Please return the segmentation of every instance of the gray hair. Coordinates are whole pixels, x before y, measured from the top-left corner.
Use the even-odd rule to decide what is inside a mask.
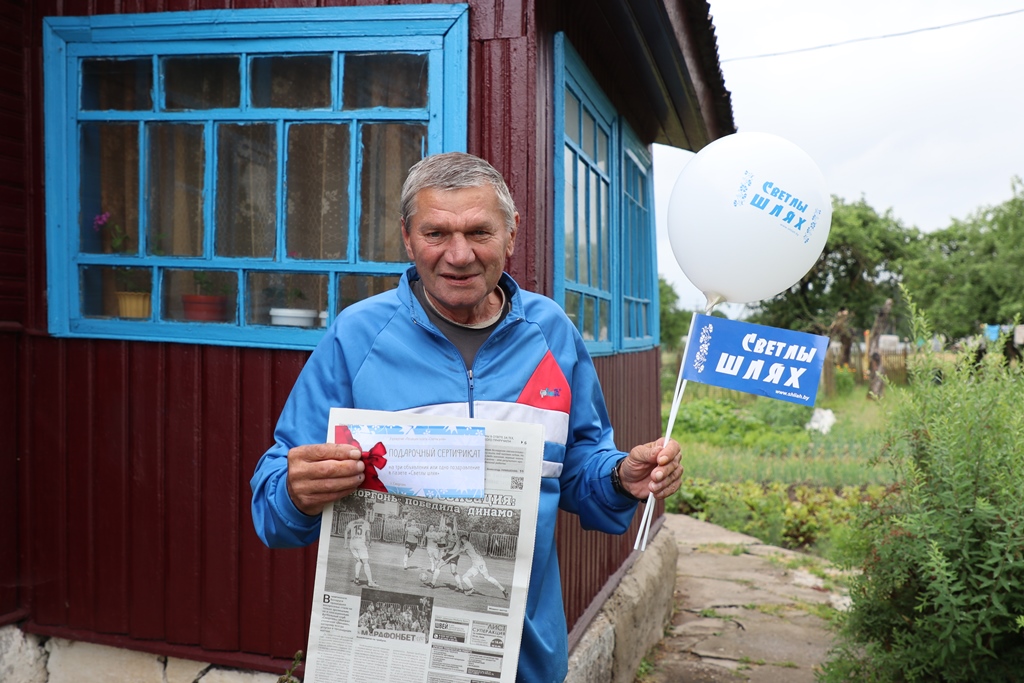
[[[490,185],[495,190],[499,205],[510,233],[514,232],[516,208],[513,199],[502,175],[488,162],[476,156],[461,152],[451,152],[428,156],[411,167],[402,189],[401,198],[401,215],[407,229],[416,210],[415,199],[419,192],[426,189],[449,191]]]

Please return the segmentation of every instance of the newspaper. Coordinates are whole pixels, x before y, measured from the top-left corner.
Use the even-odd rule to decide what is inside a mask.
[[[380,443],[359,442],[361,450],[387,454],[389,434],[411,433],[417,428],[484,428],[485,480],[483,498],[414,497],[363,488],[323,510],[304,680],[308,683],[366,682],[436,683],[515,682],[536,531],[544,434],[542,425],[336,408],[331,410],[327,442],[350,427],[353,434],[373,433]]]

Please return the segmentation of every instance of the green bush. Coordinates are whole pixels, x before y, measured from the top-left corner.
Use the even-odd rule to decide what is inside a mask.
[[[836,393],[841,396],[847,395],[853,392],[856,385],[856,376],[858,371],[854,368],[848,365],[841,365],[835,367],[835,379]]]
[[[927,352],[913,358],[909,387],[885,392],[890,416],[884,447],[900,486],[874,505],[864,506],[846,539],[843,558],[846,567],[860,571],[851,586],[852,607],[844,618],[839,641],[820,677],[822,681],[921,681],[991,683],[1024,681],[1024,637],[1020,628],[1024,611],[1024,409],[1024,373],[1021,366],[1007,367],[1000,356],[991,353],[979,367],[963,356],[950,362]],[[926,329],[915,330],[915,337],[930,338]]]
[[[753,536],[768,544],[791,549],[813,550],[826,555],[835,544],[834,538],[846,528],[856,509],[865,502],[880,498],[884,490],[882,486],[833,488],[801,485],[789,485],[777,482],[764,484],[753,482],[714,482],[704,479],[687,478],[682,483],[679,490],[665,502],[667,511],[687,514],[732,530]]]
[[[731,446],[748,448],[767,455],[776,454],[786,454],[806,448],[812,439],[804,428],[813,412],[813,408],[769,399],[760,399],[741,406],[734,401],[727,399],[703,398],[681,403],[672,435],[682,443],[704,443],[716,446]]]
[[[802,430],[812,417],[814,410],[812,406],[807,406],[779,400],[763,398],[754,402],[750,407],[750,412],[764,423],[774,428],[794,428]]]

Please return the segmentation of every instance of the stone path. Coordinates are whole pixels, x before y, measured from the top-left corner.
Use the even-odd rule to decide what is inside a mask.
[[[654,662],[654,670],[642,679],[644,683],[734,683],[745,680],[755,683],[813,683],[815,667],[825,660],[832,639],[826,620],[829,606],[843,607],[848,599],[826,582],[832,570],[818,559],[762,543],[757,539],[685,516],[666,514],[666,526],[674,535],[679,548],[675,595],[676,608],[670,631],[648,659]]]

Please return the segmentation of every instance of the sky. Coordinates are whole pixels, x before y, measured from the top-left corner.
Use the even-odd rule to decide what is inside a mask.
[[[888,209],[906,226],[928,231],[949,227],[953,218],[964,219],[982,207],[1001,203],[1012,197],[1011,177],[1024,177],[1024,0],[775,0],[709,0],[726,88],[730,91],[736,130],[766,132],[784,137],[808,153],[822,171],[829,192],[853,203],[862,197],[880,213]],[[659,271],[680,295],[679,306],[691,310],[705,307],[705,297],[687,279],[675,260],[668,241],[667,204],[677,177],[693,153],[655,144],[654,192],[657,222]],[[733,304],[716,308],[733,318],[744,315],[744,306]],[[835,46],[785,55],[738,59],[824,45]],[[999,13],[1005,16],[961,23]]]

